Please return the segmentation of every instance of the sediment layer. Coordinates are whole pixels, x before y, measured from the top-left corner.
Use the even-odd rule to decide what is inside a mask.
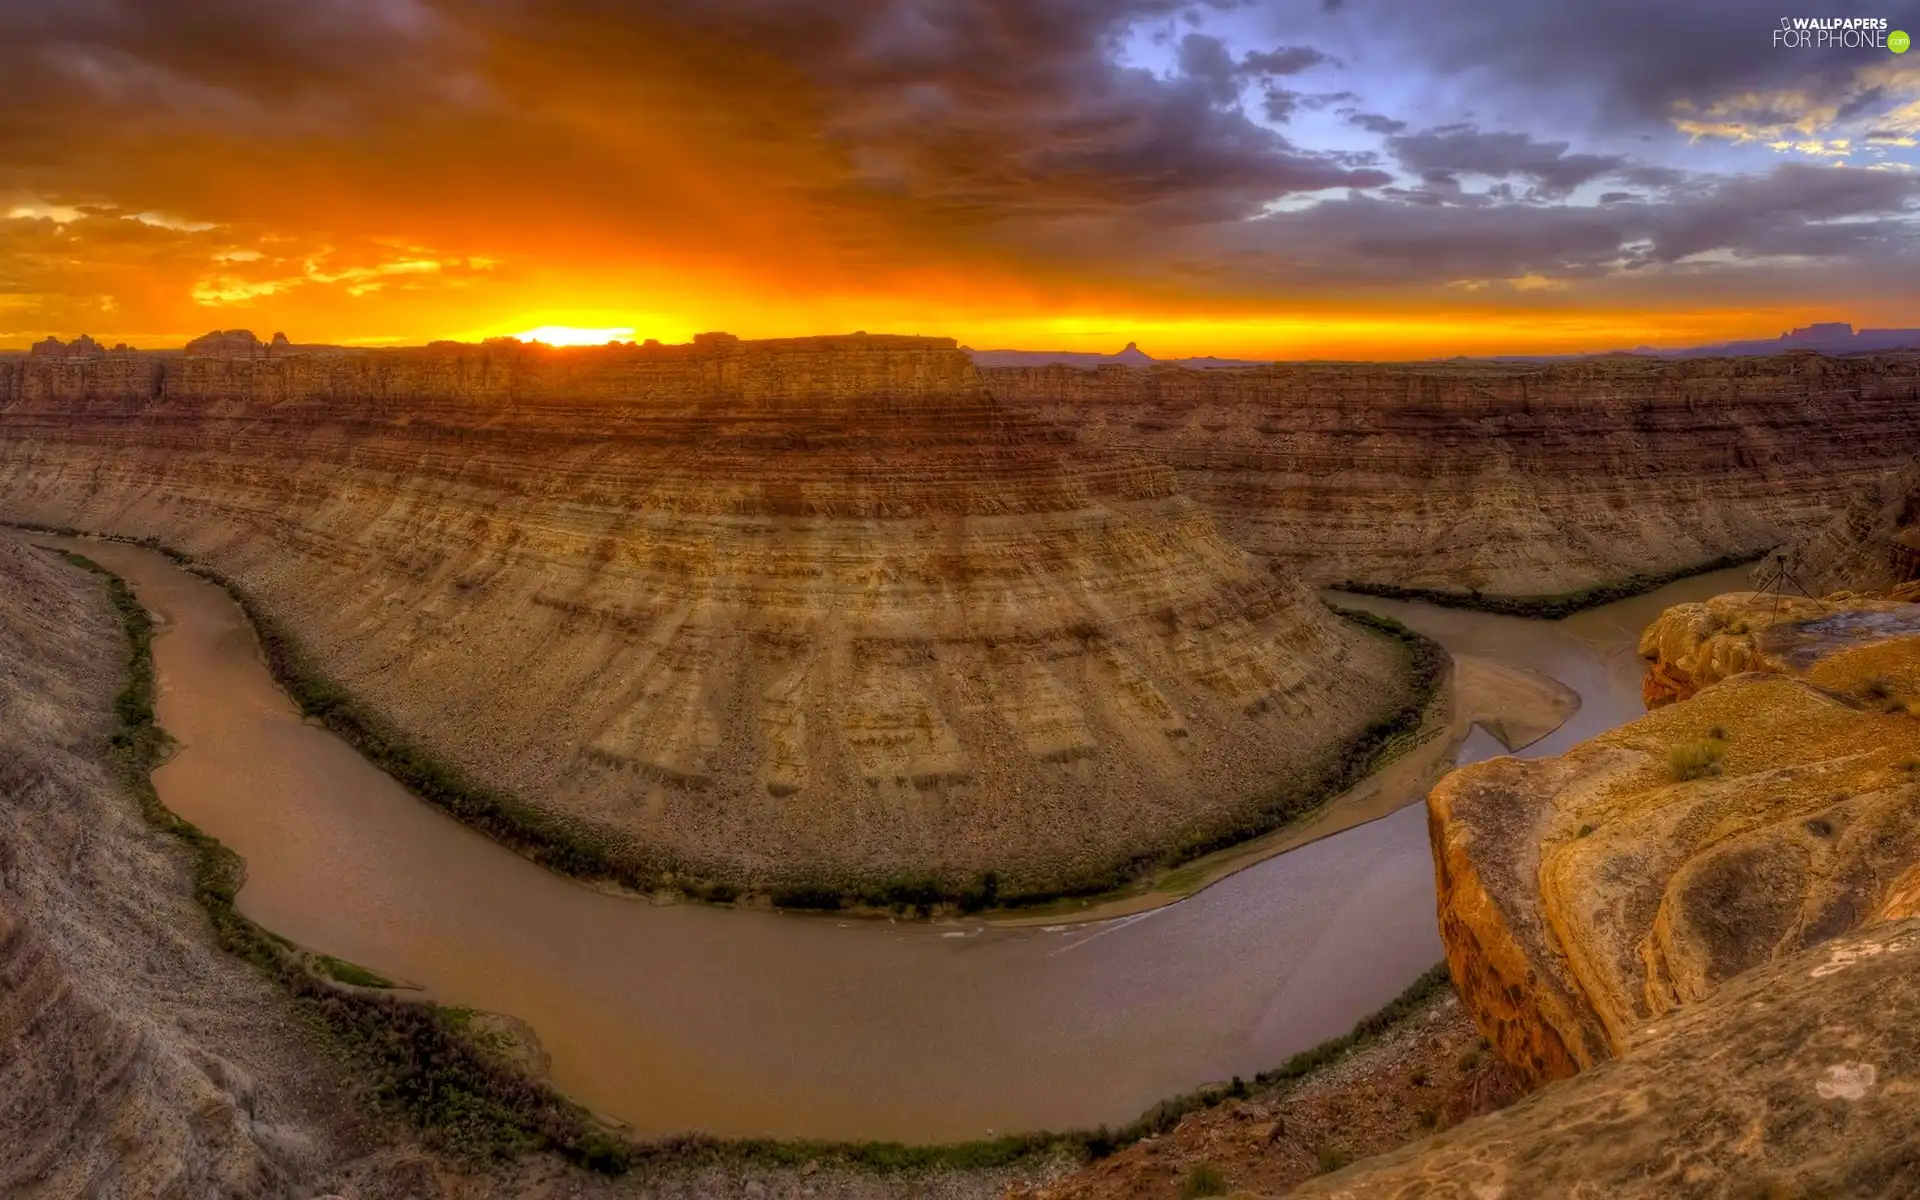
[[[1791,549],[1786,563],[1796,582],[1816,594],[1845,590],[1872,592],[1920,578],[1920,457],[1867,482],[1831,519],[1807,532]]]
[[[1554,363],[1307,364],[1223,370],[1012,368],[981,371],[996,397],[1080,429],[1082,440],[1167,463],[1233,542],[1317,584],[1345,583],[1542,603],[1755,555],[1815,527],[1858,490],[1920,449],[1920,354],[1832,358],[1791,354],[1765,358],[1664,361],[1614,357]]]
[[[1338,621],[1298,581],[1266,571],[1224,538],[1166,467],[996,402],[950,341],[862,336],[756,344],[706,337],[689,346],[559,351],[510,345],[351,353],[40,358],[0,364],[0,518],[159,540],[228,575],[300,638],[326,672],[442,756],[673,875],[757,888],[858,886],[905,875],[960,886],[992,873],[1002,894],[1088,885],[1260,819],[1332,767],[1343,745],[1407,699],[1400,648]]]

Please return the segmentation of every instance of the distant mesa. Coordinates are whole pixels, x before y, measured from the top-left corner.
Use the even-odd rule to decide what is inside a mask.
[[[1636,348],[1632,353],[1671,358],[1726,356],[1768,355],[1792,351],[1812,351],[1828,355],[1839,355],[1910,350],[1920,350],[1920,328],[1855,329],[1848,322],[1822,322],[1790,330],[1773,339],[1742,340],[1688,348],[1663,350],[1644,346]]]
[[[59,338],[50,336],[43,341],[35,344],[29,350],[29,357],[43,359],[94,359],[134,353],[125,343],[119,343],[109,349],[88,335],[82,334],[71,343],[62,343]]]
[[[1063,366],[1081,369],[1091,369],[1107,365],[1116,365],[1144,368],[1156,366],[1181,367],[1192,369],[1224,368],[1268,365],[1271,360],[1225,359],[1209,356],[1161,360],[1147,354],[1130,340],[1120,352],[1111,355],[1085,352],[965,349],[977,367],[989,368]]]

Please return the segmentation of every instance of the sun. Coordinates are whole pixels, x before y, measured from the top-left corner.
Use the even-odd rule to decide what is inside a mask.
[[[595,346],[617,341],[629,339],[634,332],[634,327],[587,328],[557,325],[545,325],[526,331],[509,335],[523,342],[539,342],[554,346]]]

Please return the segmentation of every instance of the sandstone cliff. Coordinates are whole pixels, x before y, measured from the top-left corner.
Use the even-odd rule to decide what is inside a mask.
[[[1913,892],[1920,875],[1920,686],[1920,605],[1874,602],[1791,615],[1775,626],[1734,633],[1745,621],[1765,621],[1770,598],[1745,594],[1672,610],[1649,630],[1642,649],[1659,656],[1654,672],[1692,695],[1550,760],[1497,759],[1450,774],[1429,796],[1442,934],[1460,993],[1501,1055],[1537,1083],[1571,1074],[1636,1045],[1650,1020],[1703,999],[1734,975],[1869,922],[1913,913]],[[1728,643],[1690,636],[1735,613],[1749,614],[1726,625]]]
[[[227,573],[298,633],[331,675],[471,773],[554,810],[659,869],[744,887],[855,886],[912,874],[957,886],[994,871],[1002,893],[1099,883],[1172,849],[1255,827],[1322,773],[1355,733],[1407,701],[1401,649],[1336,619],[1292,578],[1270,574],[1227,541],[1164,466],[995,402],[950,340],[866,337],[750,343],[713,334],[692,344],[557,351],[514,344],[355,353],[14,360],[0,365],[0,518],[160,539]]]
[[[1551,596],[1765,550],[1815,526],[1861,487],[1920,450],[1920,354],[1836,359],[1801,355],[1671,362],[1627,358],[1551,363],[1308,364],[1232,370],[1015,368],[981,371],[996,396],[1079,428],[1084,440],[1165,461],[1234,542],[1319,584],[1342,581],[1504,596]]]

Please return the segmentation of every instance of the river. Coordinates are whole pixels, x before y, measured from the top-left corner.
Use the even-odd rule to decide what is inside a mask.
[[[1108,922],[1029,929],[826,917],[647,903],[601,892],[545,871],[419,802],[327,731],[303,721],[265,669],[250,626],[225,592],[137,546],[92,541],[68,544],[123,576],[164,624],[153,648],[160,685],[158,719],[182,747],[153,777],[163,802],[246,858],[241,911],[286,938],[419,986],[441,1002],[512,1014],[537,1032],[558,1087],[644,1136],[695,1130],[724,1135],[948,1141],[1013,1131],[1123,1123],[1166,1095],[1274,1065],[1379,1007],[1440,956],[1423,807],[1414,805],[1248,868],[1173,906]],[[1554,624],[1356,597],[1341,600],[1397,616],[1451,648],[1543,670],[1582,694],[1580,713],[1527,752],[1548,754],[1640,713],[1637,632],[1664,605],[1744,587],[1744,569],[1703,576]],[[1500,752],[1492,737],[1476,733],[1466,757]]]

